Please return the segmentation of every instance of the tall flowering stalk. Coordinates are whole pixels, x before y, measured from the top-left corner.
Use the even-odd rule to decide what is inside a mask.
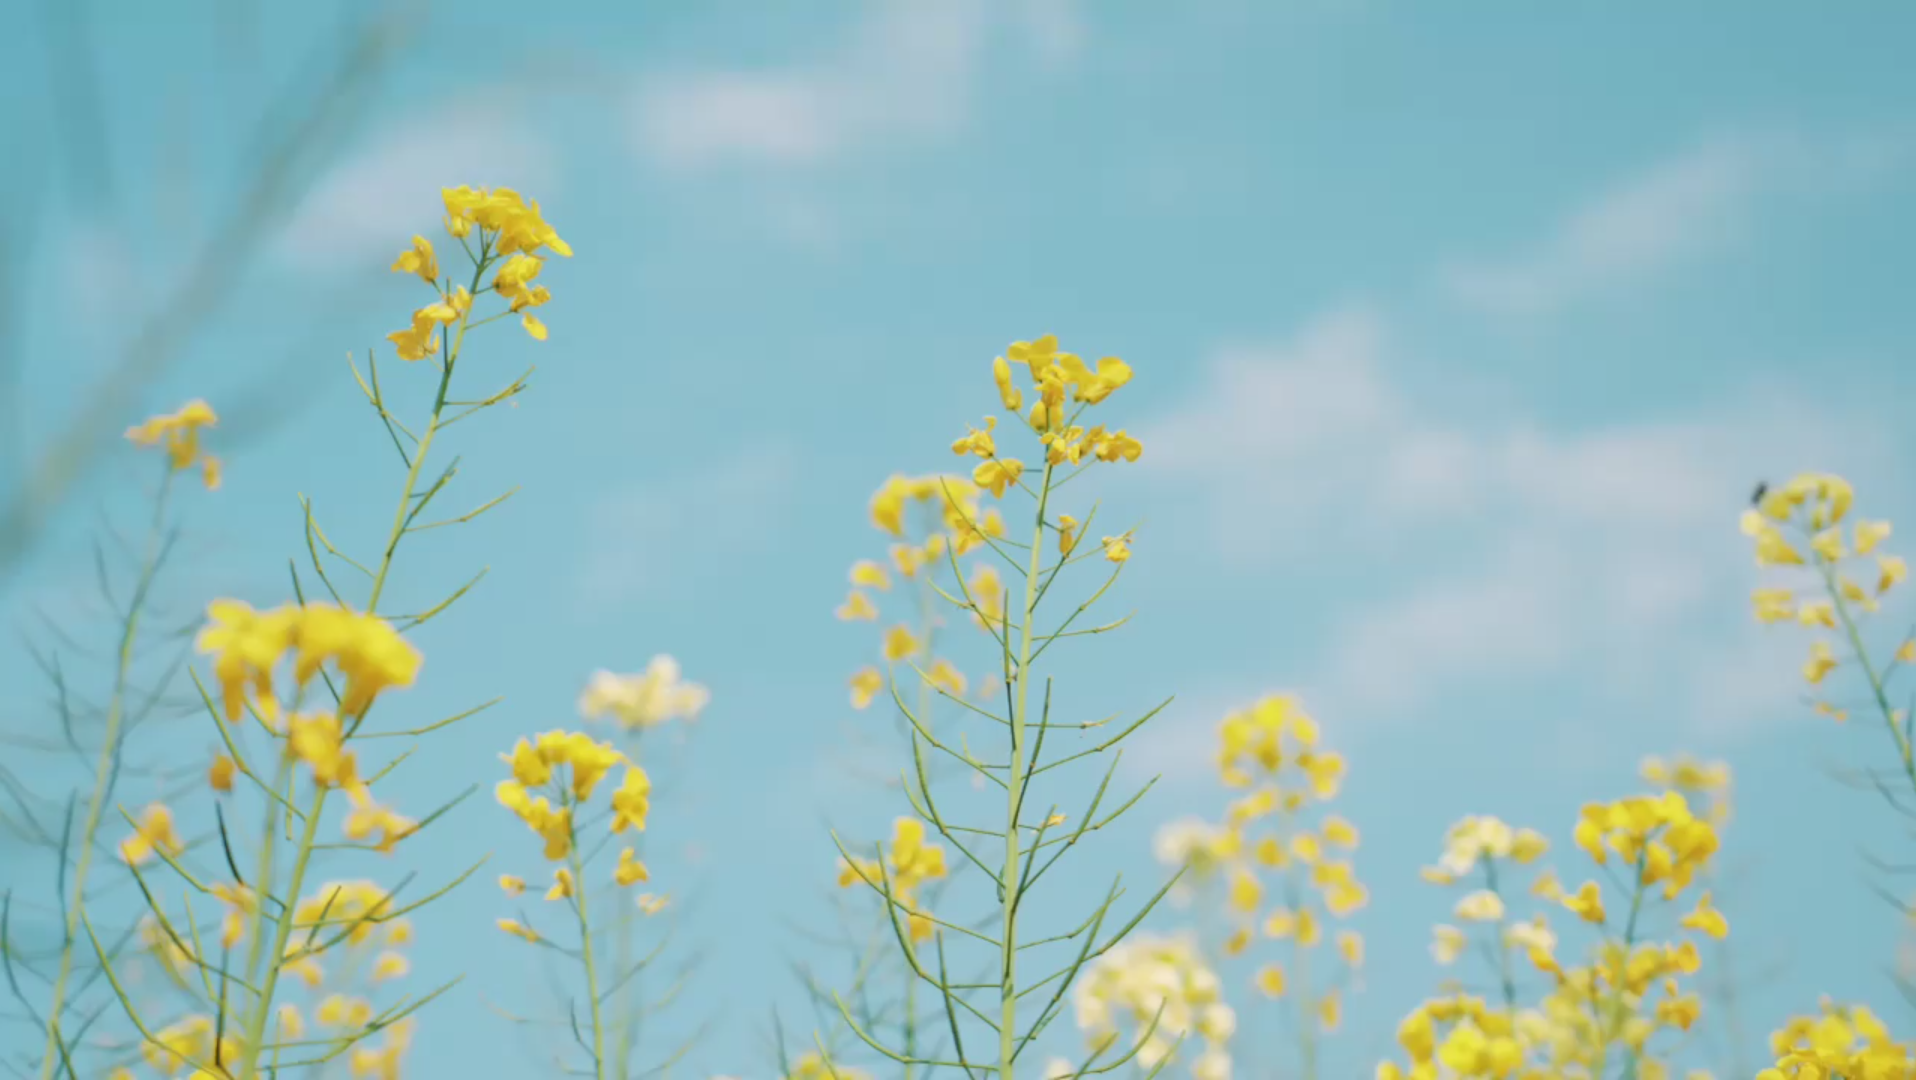
[[[202,435],[219,421],[208,403],[195,399],[172,413],[156,415],[127,430],[126,438],[136,446],[160,450],[163,456],[160,481],[138,554],[134,578],[122,604],[114,595],[103,554],[96,560],[104,602],[119,609],[109,691],[100,714],[99,743],[93,754],[93,780],[76,825],[72,799],[67,799],[61,826],[57,830],[27,827],[21,831],[59,854],[60,939],[52,974],[27,969],[49,983],[44,1002],[21,1001],[30,1016],[44,1017],[44,1043],[39,1061],[40,1080],[74,1072],[78,1033],[66,1030],[66,1020],[83,988],[78,938],[82,903],[94,882],[93,869],[110,805],[126,768],[124,753],[131,728],[155,709],[177,669],[170,669],[157,685],[142,689],[134,687],[135,669],[151,627],[151,609],[156,583],[179,534],[170,516],[177,473],[198,469],[207,490],[219,487],[221,464],[204,446]],[[0,954],[7,969],[7,985],[19,987],[15,955],[18,951],[10,891],[0,905]],[[5,788],[22,811],[17,824],[31,826],[39,822],[17,777],[7,769]],[[62,724],[71,750],[82,747],[61,674]]]
[[[648,822],[652,785],[649,773],[614,746],[581,733],[554,729],[532,740],[520,739],[505,759],[512,775],[496,785],[496,798],[541,839],[544,859],[552,865],[550,886],[544,890],[545,901],[564,903],[572,915],[577,948],[555,945],[530,914],[498,920],[499,929],[533,944],[557,948],[576,959],[582,968],[585,990],[583,1011],[575,1003],[568,1009],[573,1027],[587,1032],[591,1074],[598,1080],[613,1076],[611,1050],[617,1048],[615,1024],[606,1014],[605,1001],[616,974],[601,970],[600,944],[595,944],[590,861],[625,834],[643,832]],[[608,876],[621,890],[651,879],[649,870],[629,844],[621,846]],[[592,795],[616,768],[621,776],[609,799],[609,811],[590,816]],[[509,875],[499,881],[507,896],[518,897],[528,888],[525,879]]]
[[[1412,1011],[1398,1027],[1398,1041],[1409,1062],[1386,1061],[1377,1068],[1378,1080],[1539,1080],[1551,1076],[1588,1080],[1652,1080],[1670,1075],[1669,1056],[1678,1041],[1666,1036],[1691,1030],[1702,1010],[1700,998],[1683,984],[1702,967],[1698,938],[1722,939],[1730,927],[1697,882],[1718,848],[1715,828],[1676,791],[1584,806],[1575,827],[1575,841],[1603,877],[1567,891],[1551,869],[1535,869],[1549,847],[1543,835],[1487,817],[1468,817],[1449,829],[1441,862],[1425,871],[1427,881],[1462,891],[1452,910],[1458,924],[1437,926],[1431,952],[1446,967],[1471,954],[1479,960],[1494,989],[1488,996],[1470,993],[1454,983]],[[1558,957],[1558,934],[1543,910],[1524,920],[1513,913],[1515,878],[1529,876],[1531,896],[1573,916],[1591,938],[1584,964],[1565,964]],[[1675,931],[1661,940],[1650,931],[1656,925]]]
[[[609,723],[614,729],[613,740],[633,761],[640,760],[642,743],[656,744],[659,731],[674,722],[690,727],[708,705],[711,696],[705,686],[685,680],[678,661],[664,654],[654,656],[642,671],[622,674],[602,669],[593,673],[577,704],[580,717],[590,723]],[[671,904],[670,893],[639,892],[630,904],[625,902],[616,894],[606,900],[617,911],[609,926],[613,944],[609,961],[616,985],[611,996],[610,1073],[614,1080],[628,1080],[635,1072],[634,1057],[645,1021],[672,1003],[686,983],[683,975],[669,981],[664,988],[648,998],[643,978],[663,955],[673,935],[671,926],[661,933],[659,944],[641,954],[637,931],[642,924],[666,913]],[[687,1053],[700,1035],[696,1032],[650,1068],[661,1070]],[[635,830],[630,843],[636,861],[645,858],[644,835]]]
[[[1753,1072],[1748,1063],[1749,1042],[1743,998],[1747,973],[1739,971],[1732,943],[1727,936],[1706,941],[1703,1023],[1719,1031],[1725,1054],[1723,1076],[1740,1078]],[[1676,791],[1694,806],[1700,806],[1720,837],[1728,828],[1734,815],[1733,773],[1727,762],[1701,760],[1683,753],[1667,759],[1655,755],[1644,758],[1639,767],[1639,778],[1657,792]],[[1713,859],[1698,874],[1699,883],[1716,897],[1723,892],[1724,867]]]
[[[1136,1058],[1139,1066],[1157,1071],[1171,1063],[1180,1042],[1202,1046],[1190,1066],[1194,1080],[1227,1080],[1232,1074],[1231,1039],[1237,1029],[1237,1014],[1224,999],[1222,980],[1204,956],[1192,933],[1172,935],[1134,935],[1095,961],[1073,987],[1076,1021],[1094,1048],[1113,1042],[1127,1033],[1138,1043]],[[1047,1080],[1074,1075],[1078,1070],[1068,1059],[1055,1058],[1046,1067]]]
[[[416,681],[422,657],[403,635],[444,612],[476,583],[476,577],[437,604],[403,617],[382,614],[398,550],[413,533],[468,522],[505,498],[441,521],[424,517],[456,473],[450,464],[429,482],[425,468],[436,440],[449,425],[517,395],[526,377],[487,397],[461,401],[452,391],[470,329],[515,314],[532,337],[543,341],[547,330],[530,312],[551,298],[536,280],[546,252],[571,253],[534,204],[511,190],[444,190],[447,230],[464,251],[471,271],[464,284],[442,277],[433,244],[417,236],[392,269],[418,278],[433,294],[404,330],[389,335],[403,361],[430,363],[438,377],[426,420],[416,433],[390,409],[375,364],[358,382],[406,468],[392,523],[376,560],[355,560],[332,543],[307,502],[304,533],[313,574],[331,600],[310,600],[296,572],[296,602],[265,611],[233,599],[213,602],[196,647],[210,657],[216,692],[201,690],[225,751],[208,770],[208,786],[228,799],[242,780],[262,798],[251,867],[242,871],[235,826],[224,806],[215,806],[223,860],[213,871],[186,860],[165,808],[156,806],[137,819],[121,853],[148,904],[161,953],[198,989],[204,1010],[165,1028],[149,1023],[129,997],[89,922],[94,947],[156,1067],[245,1080],[350,1056],[354,1069],[394,1068],[410,1037],[410,1015],[446,987],[377,1009],[364,999],[336,992],[313,1010],[320,1031],[306,1033],[307,1019],[280,999],[289,975],[314,987],[350,969],[375,927],[389,946],[411,939],[404,916],[452,888],[472,870],[427,897],[402,904],[393,890],[349,882],[308,889],[318,853],[338,849],[391,853],[453,804],[413,821],[377,798],[374,788],[397,764],[362,766],[362,752],[371,739],[416,737],[470,713],[407,729],[376,730],[367,723],[378,700]],[[158,857],[189,887],[183,921],[161,903],[140,867]],[[196,892],[225,910],[216,943],[201,936],[190,902]],[[343,843],[324,843],[318,834],[336,792],[347,796]],[[341,566],[365,579],[364,599],[354,605],[335,578]],[[404,974],[404,957],[395,953],[371,961],[374,981]],[[504,301],[498,314],[475,318],[475,307],[489,293]]]
[[[895,696],[912,703],[909,716],[941,738],[964,711],[945,699],[988,703],[1001,689],[996,673],[970,679],[959,667],[952,647],[971,644],[971,634],[948,635],[948,607],[941,595],[967,590],[984,610],[968,620],[980,626],[1001,619],[1006,593],[998,568],[987,560],[986,539],[1003,539],[1006,527],[999,508],[982,504],[982,488],[959,475],[894,476],[888,477],[869,499],[869,520],[889,542],[884,560],[860,559],[848,571],[849,592],[833,613],[841,622],[873,624],[877,631],[876,651],[883,664],[859,667],[848,681],[851,708],[867,712],[882,694],[888,707]],[[920,1013],[919,979],[907,964],[890,965],[884,945],[891,937],[891,912],[881,901],[866,934],[845,929],[843,945],[860,956],[844,992],[852,998],[859,1024],[869,1036],[894,1035],[902,1054],[915,1060],[940,1025]],[[925,842],[923,821],[899,818],[888,846],[880,844],[879,857],[907,877],[893,881],[899,900],[915,912],[924,912],[947,877],[943,848]],[[877,859],[839,860],[838,887],[862,889]],[[912,914],[908,924],[915,943],[929,939],[931,926],[923,914]],[[927,761],[926,782],[938,783],[955,763],[940,759]],[[781,1039],[777,1042],[781,1076],[800,1071]],[[895,717],[898,735],[910,738],[911,722],[904,711],[886,710]],[[808,991],[816,994],[819,977],[801,967]],[[838,1048],[828,1039],[821,1050],[836,1061]],[[902,1069],[908,1079],[919,1066],[909,1061]],[[971,563],[961,579],[959,557]],[[911,665],[901,674],[895,665]]]
[[[553,730],[519,742],[503,757],[511,774],[495,786],[495,796],[537,836],[552,880],[543,890],[544,907],[559,907],[569,918],[551,919],[524,903],[496,923],[500,930],[576,965],[586,994],[568,1001],[565,1017],[514,1020],[581,1031],[593,1075],[618,1080],[634,1074],[641,1022],[677,994],[671,985],[654,1001],[641,996],[639,978],[663,952],[669,936],[643,955],[637,954],[637,924],[667,910],[669,897],[636,888],[651,879],[641,845],[655,793],[651,775],[638,761],[643,736],[673,721],[693,721],[710,699],[705,687],[682,680],[677,662],[660,655],[639,673],[594,672],[578,702],[580,717],[591,723],[610,722],[615,738],[601,741],[582,731]],[[529,889],[527,877],[507,872],[498,881],[507,899],[520,900]],[[593,795],[616,769],[619,779],[603,810],[594,809]],[[663,1070],[690,1048],[689,1041],[647,1072]]]
[[[1906,559],[1881,549],[1893,531],[1889,521],[1850,519],[1855,490],[1844,478],[1828,474],[1803,474],[1774,490],[1764,489],[1740,520],[1741,530],[1752,542],[1756,563],[1778,582],[1757,587],[1751,594],[1755,618],[1769,624],[1793,621],[1816,632],[1802,670],[1805,683],[1820,690],[1840,668],[1853,669],[1868,690],[1870,710],[1892,740],[1898,781],[1916,797],[1916,732],[1910,712],[1893,705],[1889,682],[1899,668],[1916,662],[1916,637],[1903,635],[1886,663],[1871,649],[1865,633],[1867,619],[1879,611],[1885,599],[1909,578]],[[1838,721],[1846,720],[1849,712],[1823,696],[1813,700],[1817,712]],[[1902,802],[1879,784],[1895,803]]]
[[[1770,579],[1751,592],[1755,618],[1765,624],[1794,622],[1814,633],[1802,670],[1816,713],[1838,722],[1848,721],[1851,711],[1825,695],[1833,677],[1849,673],[1860,680],[1868,695],[1864,709],[1889,737],[1895,760],[1888,769],[1864,769],[1863,780],[1906,817],[1916,818],[1916,718],[1891,698],[1895,675],[1916,661],[1916,636],[1899,631],[1893,648],[1871,648],[1870,623],[1910,574],[1905,557],[1883,550],[1894,529],[1889,521],[1853,517],[1854,488],[1844,477],[1826,473],[1803,473],[1776,488],[1761,485],[1738,524],[1752,544],[1756,564]],[[1796,1018],[1772,1036],[1775,1065],[1759,1074],[1762,1080],[1819,1080],[1856,1077],[1916,1078],[1916,1047],[1892,1039],[1883,1023],[1865,1008],[1824,1003],[1821,1015]],[[1906,969],[1895,974],[1905,997],[1916,992]],[[1916,905],[1894,900],[1906,920],[1916,920]]]
[[[948,1057],[933,1057],[884,1044],[859,1025],[840,996],[840,1016],[868,1046],[903,1066],[958,1068],[1012,1080],[1019,1057],[1063,1009],[1067,991],[1080,970],[1116,945],[1171,886],[1168,882],[1130,922],[1112,932],[1105,928],[1122,885],[1115,882],[1102,905],[1081,923],[1057,935],[1028,935],[1020,922],[1037,885],[1064,852],[1132,806],[1143,791],[1101,816],[1117,755],[1086,810],[1072,823],[1053,806],[1039,814],[1029,808],[1036,777],[1075,761],[1107,752],[1156,713],[1155,709],[1106,737],[1093,734],[1105,721],[1054,721],[1049,679],[1034,694],[1035,665],[1052,645],[1067,638],[1110,631],[1125,621],[1079,628],[1076,622],[1112,586],[1132,552],[1129,531],[1087,544],[1094,514],[1079,517],[1053,505],[1062,486],[1093,465],[1137,460],[1143,447],[1122,430],[1079,422],[1131,379],[1131,368],[1110,356],[1091,366],[1048,337],[1013,344],[992,368],[1004,409],[1017,415],[1033,397],[1022,424],[1037,440],[1042,463],[1028,470],[1023,459],[998,450],[995,416],[953,444],[954,453],[979,459],[970,479],[982,496],[1000,500],[1013,490],[1031,497],[1030,525],[1023,535],[989,536],[985,516],[965,509],[965,488],[941,484],[946,505],[960,508],[961,533],[1011,584],[1002,596],[970,587],[975,577],[961,571],[959,544],[947,542],[944,554],[959,588],[937,594],[963,617],[974,618],[997,648],[1004,713],[976,705],[942,685],[913,642],[899,640],[886,657],[893,676],[882,681],[908,725],[913,764],[904,789],[914,811],[960,859],[991,880],[997,903],[989,934],[915,907],[897,872],[896,848],[867,861],[834,838],[847,865],[886,901],[901,950],[918,981],[929,986],[943,1004],[951,1048]],[[933,753],[957,761],[1004,796],[1003,816],[983,824],[961,824],[948,817],[929,780],[928,761]],[[966,731],[953,736],[933,729],[900,689],[901,666],[1004,738],[1002,759],[977,757]],[[1040,625],[1041,605],[1067,566],[1101,558],[1112,570],[1102,586],[1049,629]],[[959,940],[991,950],[996,976],[985,984],[953,981],[947,947]],[[1029,980],[1019,969],[1028,950],[1049,942],[1072,956],[1050,974]],[[1096,1049],[1075,1075],[1116,1068],[1136,1057],[1137,1047],[1117,1048],[1114,1040]],[[1043,756],[1048,735],[1061,730],[1076,732],[1090,745],[1050,761]]]
[[[1344,996],[1356,983],[1364,958],[1364,940],[1356,930],[1332,928],[1367,905],[1370,893],[1356,876],[1351,856],[1360,842],[1357,827],[1328,808],[1339,793],[1347,767],[1342,756],[1322,745],[1320,725],[1292,695],[1273,694],[1227,716],[1220,725],[1219,776],[1226,789],[1246,792],[1229,804],[1222,823],[1174,822],[1160,829],[1157,846],[1160,860],[1188,869],[1196,879],[1223,881],[1222,906],[1230,927],[1220,951],[1232,959],[1254,951],[1259,935],[1287,951],[1286,962],[1262,961],[1252,979],[1254,991],[1267,1000],[1289,999],[1299,1075],[1307,1079],[1319,1076],[1320,1039],[1340,1026]],[[1228,1076],[1231,1058],[1216,1046],[1192,1064],[1194,1075],[1206,1080]]]

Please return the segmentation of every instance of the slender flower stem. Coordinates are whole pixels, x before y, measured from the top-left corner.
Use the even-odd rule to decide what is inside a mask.
[[[904,982],[904,1001],[902,1021],[903,1065],[903,1080],[913,1080],[917,1066],[917,998],[919,977],[909,962],[902,970]],[[928,664],[933,662],[936,625],[933,602],[934,594],[929,572],[921,578],[918,593],[919,638],[923,643],[923,655]],[[921,677],[918,686],[917,715],[922,723],[929,725],[933,701],[932,687],[929,680]]]
[[[1299,1044],[1301,1076],[1304,1080],[1318,1080],[1320,1053],[1317,1008],[1319,1000],[1315,994],[1311,978],[1308,949],[1293,934],[1290,942],[1292,991]],[[1282,887],[1286,905],[1293,914],[1305,911],[1297,866],[1293,863],[1284,870]],[[1287,839],[1296,835],[1296,816],[1286,809],[1280,814],[1280,834]]]
[[[574,903],[581,940],[580,947],[589,1003],[595,1080],[606,1080],[605,1051],[605,1028],[598,984],[595,954],[588,915],[587,888],[584,865],[579,850],[578,838],[574,835],[568,860],[573,880]]]
[[[1819,569],[1850,646],[1858,661],[1886,727],[1897,745],[1899,764],[1916,792],[1916,750],[1904,730],[1898,727],[1896,710],[1888,698],[1884,679],[1869,655],[1858,625],[1842,592],[1837,577],[1834,563],[1824,560]]]
[[[78,840],[79,846],[64,923],[60,961],[47,1011],[47,1029],[40,1074],[41,1080],[51,1080],[64,1054],[59,1030],[71,974],[77,932],[100,825],[116,768],[124,724],[126,692],[142,612],[157,570],[162,535],[175,472],[167,462],[144,546],[140,570],[128,605],[119,640],[114,681],[96,765],[94,783]]]
[[[1511,959],[1509,940],[1506,930],[1507,914],[1499,917],[1496,927],[1500,982],[1502,995],[1509,1014],[1514,1022],[1517,1009],[1517,997]],[[1487,890],[1501,899],[1500,885],[1494,856],[1486,854],[1482,860]]]
[[[257,1080],[258,1062],[287,943],[293,929],[295,904],[304,884],[329,788],[315,783],[287,884],[286,897],[275,920],[275,938],[252,1013],[248,1018],[237,1076],[239,1080]],[[448,391],[470,320],[470,310],[461,315],[458,330],[447,346],[432,412],[414,450],[390,531],[364,608],[367,615],[376,613],[399,546],[403,539],[424,464],[448,403]],[[487,245],[482,244],[470,288],[475,294],[489,261]],[[260,881],[256,887],[266,889],[271,882]]]
[[[1015,927],[1020,899],[1020,842],[1019,823],[1026,778],[1025,744],[1028,721],[1030,674],[1027,668],[1031,653],[1044,538],[1046,509],[1054,467],[1047,462],[1039,489],[1025,580],[1025,595],[1021,610],[1019,653],[1014,674],[1017,686],[1011,723],[1003,888],[1002,919],[1002,952],[998,1080],[1013,1080],[1017,1037],[1017,995],[1015,969],[1018,946]]]

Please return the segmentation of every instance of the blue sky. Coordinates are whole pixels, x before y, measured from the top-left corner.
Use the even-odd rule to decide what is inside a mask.
[[[521,489],[498,513],[402,553],[399,607],[419,607],[487,565],[483,587],[422,637],[424,676],[396,707],[421,719],[503,695],[505,704],[429,744],[403,775],[418,806],[499,775],[493,755],[521,733],[569,723],[585,676],[671,653],[713,694],[657,806],[656,879],[696,887],[684,935],[709,957],[673,1026],[715,1021],[684,1073],[767,1074],[754,1034],[796,994],[776,957],[797,950],[780,920],[823,918],[835,854],[819,820],[879,834],[903,801],[846,781],[852,731],[890,728],[846,709],[843,680],[874,651],[869,627],[833,622],[848,563],[882,551],[864,503],[889,472],[953,468],[947,444],[995,404],[988,363],[1009,341],[1051,331],[1087,354],[1124,356],[1138,375],[1105,409],[1145,439],[1146,459],[1101,481],[1106,512],[1145,523],[1117,605],[1138,619],[1061,663],[1090,712],[1178,696],[1133,756],[1164,775],[1132,829],[1102,838],[1086,865],[1153,879],[1146,823],[1222,807],[1206,765],[1217,717],[1269,690],[1298,689],[1352,762],[1345,812],[1365,830],[1372,968],[1331,1059],[1334,1076],[1368,1070],[1402,1012],[1437,980],[1423,947],[1445,898],[1415,881],[1453,817],[1481,811],[1566,836],[1579,803],[1628,791],[1640,755],[1688,750],[1730,760],[1742,789],[1731,852],[1749,874],[1723,901],[1755,962],[1785,965],[1748,999],[1756,1032],[1824,993],[1884,1003],[1896,921],[1866,892],[1860,850],[1887,811],[1818,771],[1886,747],[1808,716],[1794,678],[1802,640],[1750,626],[1744,594],[1756,578],[1734,519],[1754,480],[1814,467],[1852,475],[1873,514],[1910,512],[1916,150],[1910,12],[1859,5],[1850,18],[1752,5],[1627,15],[1594,6],[1208,2],[1180,5],[1052,0],[762,5],[439,6],[360,128],[311,182],[231,301],[141,411],[197,396],[268,433],[233,452],[225,489],[192,499],[191,527],[206,546],[175,590],[280,602],[306,493],[336,540],[367,551],[388,524],[401,475],[342,362],[402,324],[418,293],[385,269],[410,234],[433,228],[441,185],[515,184],[537,198],[578,255],[548,267],[550,342],[497,327],[473,351],[474,391],[539,366],[523,404],[453,430],[462,503]],[[221,37],[210,4],[187,16],[102,4],[94,26],[117,185],[109,202],[82,198],[58,165],[22,292],[28,438],[51,431],[231,193],[242,122],[340,12],[263,6],[248,40]],[[419,1077],[473,1075],[519,1052],[481,1002],[514,1000],[527,958],[490,936],[498,894],[476,880],[422,923],[414,979],[468,975],[426,1018],[413,1060]],[[12,611],[84,592],[91,510],[137,515],[143,476],[121,457],[95,476],[7,598]],[[531,839],[483,797],[404,857],[430,880],[494,850],[489,870],[532,866]],[[48,58],[30,47],[8,67],[7,128],[41,144],[60,122],[41,108]],[[1101,886],[1090,877],[1059,893],[1060,915]],[[413,370],[393,375],[415,403],[431,389]]]

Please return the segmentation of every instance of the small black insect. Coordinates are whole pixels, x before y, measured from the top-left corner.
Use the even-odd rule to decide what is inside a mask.
[[[1768,491],[1768,487],[1767,482],[1759,481],[1756,485],[1751,496],[1751,506],[1759,505]]]

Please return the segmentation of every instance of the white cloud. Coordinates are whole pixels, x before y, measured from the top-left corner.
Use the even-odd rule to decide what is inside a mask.
[[[1204,492],[1226,556],[1348,568],[1357,559],[1374,564],[1394,591],[1331,622],[1312,698],[1339,716],[1381,717],[1411,709],[1433,694],[1570,675],[1591,679],[1598,699],[1642,703],[1661,693],[1664,707],[1708,720],[1754,704],[1717,683],[1717,675],[1749,670],[1748,650],[1770,648],[1746,626],[1749,555],[1733,521],[1750,483],[1808,467],[1862,471],[1887,457],[1883,442],[1863,425],[1820,418],[1796,403],[1754,395],[1726,403],[1722,411],[1672,421],[1617,424],[1576,432],[1547,431],[1499,409],[1489,427],[1460,427],[1442,405],[1407,396],[1391,378],[1389,335],[1377,314],[1349,310],[1325,317],[1286,342],[1261,350],[1237,347],[1219,355],[1189,408],[1145,429],[1147,468]]]
[[[790,511],[796,468],[788,447],[756,446],[694,472],[651,481],[611,493],[592,506],[586,527],[587,551],[582,563],[581,596],[587,607],[600,607],[623,602],[683,580],[688,560],[738,555],[771,535],[766,520]]]
[[[443,213],[438,190],[448,184],[513,187],[549,203],[559,178],[552,149],[515,104],[501,95],[490,94],[439,109],[387,129],[319,181],[295,211],[278,242],[278,255],[301,269],[320,269],[394,254],[413,233],[432,233]]]
[[[1835,190],[1871,183],[1901,167],[1908,157],[1909,140],[1897,132],[1810,140],[1789,134],[1717,137],[1623,180],[1573,210],[1540,246],[1500,258],[1454,262],[1440,272],[1441,285],[1465,305],[1503,316],[1543,316],[1585,297],[1651,279],[1674,266],[1734,246],[1751,227],[1759,209],[1777,198]]]
[[[946,136],[966,123],[989,55],[1004,55],[998,40],[1021,41],[1041,58],[1060,61],[1075,53],[1083,32],[1072,0],[942,0],[936,4],[906,0],[876,0],[839,49],[827,58],[768,71],[692,69],[663,73],[642,83],[634,103],[633,132],[642,153],[673,168],[692,169],[726,163],[813,164],[868,146],[900,139]]]

